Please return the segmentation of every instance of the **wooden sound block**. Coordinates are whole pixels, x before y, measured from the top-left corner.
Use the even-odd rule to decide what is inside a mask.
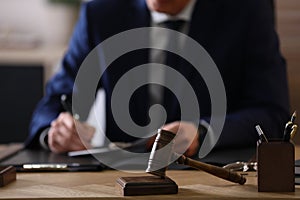
[[[11,166],[7,166],[9,167],[0,167],[0,187],[3,187],[8,184],[16,180],[16,171],[15,167]]]
[[[171,179],[167,177],[163,178],[155,176],[143,176],[139,177],[121,177],[117,179],[116,184],[116,188],[118,193],[124,196],[146,195],[152,195],[171,194],[177,194],[178,192],[178,187],[176,183]]]

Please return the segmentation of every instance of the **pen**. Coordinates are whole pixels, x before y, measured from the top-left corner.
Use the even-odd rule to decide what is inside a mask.
[[[61,97],[61,103],[65,111],[70,112],[68,113],[72,114],[72,105],[71,101],[70,101],[68,96],[66,94],[62,94]]]
[[[292,127],[292,131],[290,135],[290,138],[293,139],[297,131],[298,126],[296,125],[298,124],[294,124]]]
[[[103,166],[99,165],[84,165],[77,163],[71,163],[67,164],[63,163],[37,163],[39,164],[34,163],[32,164],[23,164],[22,167],[21,171],[97,171],[103,169]]]
[[[65,111],[69,112],[76,120],[79,120],[80,119],[79,115],[75,113],[75,114],[73,113],[72,108],[72,103],[69,97],[67,96],[69,95],[63,94],[61,96],[61,103]]]
[[[260,139],[259,138],[260,143],[263,142],[268,142],[268,140],[264,133],[259,125],[256,125],[255,127],[257,132],[258,132],[259,137]]]
[[[285,126],[284,132],[283,141],[289,141],[291,138],[291,134],[292,136],[293,129],[295,129],[295,127],[293,128],[296,117],[296,110],[292,115],[290,121],[287,122]],[[294,132],[293,135],[295,134]]]
[[[295,110],[291,117],[291,122],[294,123],[297,116],[297,112]]]
[[[284,132],[283,141],[289,141],[290,139],[291,133],[293,129],[292,130],[292,126],[295,125],[290,121],[286,123]]]
[[[23,169],[32,170],[36,170],[38,169],[43,170],[41,169],[46,170],[54,169],[59,170],[65,170],[70,166],[67,164],[23,164]],[[77,163],[75,163],[75,166],[79,166],[79,164]]]
[[[296,124],[294,124],[297,116],[297,112],[295,110],[291,118],[291,120],[294,125],[292,126],[292,130],[290,134],[290,138],[293,139],[297,131],[298,127],[298,125]]]

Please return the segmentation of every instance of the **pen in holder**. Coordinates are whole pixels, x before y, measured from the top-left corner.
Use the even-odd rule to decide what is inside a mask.
[[[286,123],[284,131],[283,138],[275,140],[268,140],[258,124],[256,127],[259,137],[257,144],[257,161],[258,191],[261,192],[295,192],[295,171],[294,173],[295,165],[295,151],[294,144],[290,142],[296,133],[298,127],[295,121],[297,115],[296,110],[292,115],[290,120]]]
[[[258,180],[258,192],[295,192],[294,165],[294,146],[291,142],[278,139],[279,140],[270,140],[267,142],[262,142],[258,143],[257,150],[257,160],[258,168],[257,172]]]

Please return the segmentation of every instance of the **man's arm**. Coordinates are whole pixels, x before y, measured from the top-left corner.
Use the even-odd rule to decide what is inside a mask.
[[[46,90],[45,95],[38,104],[33,114],[29,132],[31,132],[26,142],[28,147],[40,147],[39,142],[39,136],[43,130],[50,127],[51,122],[57,118],[60,112],[64,111],[60,102],[60,98],[62,94],[72,94],[74,82],[77,72],[86,55],[90,52],[91,48],[89,42],[88,28],[87,11],[87,4],[84,4],[81,10],[79,19],[74,31],[72,37],[70,41],[68,50],[65,55],[61,63],[61,67],[58,72],[54,77],[50,79],[46,86]]]

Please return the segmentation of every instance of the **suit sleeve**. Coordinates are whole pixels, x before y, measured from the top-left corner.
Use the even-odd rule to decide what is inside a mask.
[[[269,1],[265,0],[250,0],[247,9],[248,13],[247,18],[245,45],[243,72],[242,76],[243,80],[242,84],[243,86],[242,97],[238,109],[232,112],[227,115],[222,133],[217,143],[217,147],[228,147],[255,146],[258,136],[255,130],[255,125],[260,125],[268,138],[281,138],[283,134],[283,130],[289,116],[289,104],[286,67],[285,61],[280,54],[278,37],[274,29],[273,12]]]
[[[63,59],[59,70],[48,82],[46,86],[45,96],[41,100],[38,104],[33,114],[31,122],[29,129],[29,136],[26,142],[28,147],[38,147],[39,145],[38,141],[40,133],[46,128],[50,126],[51,121],[55,119],[63,109],[60,103],[60,96],[63,94],[72,94],[74,82],[77,73],[80,66],[84,59],[90,51],[89,32],[87,10],[87,4],[83,4],[80,13],[79,19],[74,30],[71,40],[70,39],[69,47]]]

